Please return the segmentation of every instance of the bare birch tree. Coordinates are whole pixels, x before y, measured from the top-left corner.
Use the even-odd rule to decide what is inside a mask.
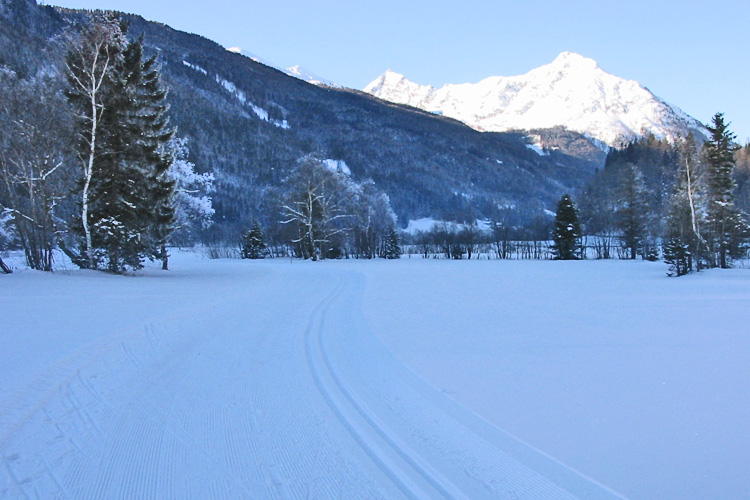
[[[299,162],[287,181],[290,189],[287,200],[282,207],[282,224],[291,224],[296,232],[291,241],[298,246],[299,252],[303,258],[315,260],[327,258],[330,245],[338,235],[342,235],[350,230],[349,223],[352,217],[352,200],[355,194],[351,184],[344,174],[332,170],[316,156],[306,156]]]
[[[92,269],[97,266],[93,250],[91,224],[89,217],[90,200],[89,195],[96,159],[107,152],[101,150],[100,141],[102,116],[107,110],[106,94],[108,81],[121,54],[125,41],[117,18],[106,16],[100,16],[86,26],[80,36],[72,42],[66,58],[69,84],[68,98],[76,109],[79,126],[78,138],[79,142],[78,156],[83,170],[83,184],[81,196],[81,223],[86,245],[80,257],[81,263]]]

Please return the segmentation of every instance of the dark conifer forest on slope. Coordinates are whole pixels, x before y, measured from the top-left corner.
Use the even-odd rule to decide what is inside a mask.
[[[498,207],[513,207],[518,222],[525,222],[554,207],[559,194],[583,186],[603,160],[604,154],[582,135],[562,130],[542,131],[550,147],[556,147],[549,156],[541,156],[526,147],[528,140],[524,133],[480,133],[452,119],[436,116],[414,108],[387,103],[355,90],[314,86],[232,52],[200,36],[181,32],[134,15],[125,15],[131,38],[143,34],[146,53],[157,54],[168,96],[171,120],[179,136],[188,138],[191,159],[199,170],[215,172],[217,189],[213,197],[217,221],[229,226],[255,219],[269,222],[277,217],[271,200],[297,160],[310,153],[346,162],[356,180],[371,179],[388,194],[401,225],[411,219],[430,217],[461,221],[493,216]],[[3,0],[0,12],[0,65],[26,78],[44,70],[61,73],[65,33],[84,21],[88,13],[37,5],[31,0]],[[268,114],[268,120],[260,119],[253,106]],[[277,126],[285,119],[288,129]]]

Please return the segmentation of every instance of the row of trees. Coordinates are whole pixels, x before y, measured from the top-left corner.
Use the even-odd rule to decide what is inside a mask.
[[[471,224],[461,224],[449,222],[436,223],[428,231],[418,231],[412,234],[405,234],[403,239],[408,252],[417,254],[425,258],[442,256],[443,258],[456,260],[478,258],[484,258],[493,254],[499,259],[544,259],[549,255],[549,229],[547,224],[540,223],[535,227],[518,228],[498,221],[485,221],[481,226],[475,222]]]
[[[657,241],[662,242],[662,253],[673,274],[679,276],[703,268],[714,267],[727,268],[747,251],[746,245],[750,233],[745,214],[734,204],[737,188],[734,173],[738,148],[722,114],[717,113],[709,127],[710,136],[699,152],[697,143],[692,136],[680,141],[661,155],[663,181],[655,184],[664,191],[650,194],[638,164],[627,162],[619,168],[620,182],[607,184],[607,189],[616,190],[615,196],[592,196],[584,201],[584,210],[601,209],[588,219],[596,232],[615,232],[627,257],[634,259],[640,254],[644,259],[657,260],[659,251]],[[582,258],[583,254],[581,243],[582,231],[577,211],[569,195],[564,195],[558,205],[553,233],[555,258],[564,259]],[[604,203],[612,203],[608,209],[603,209]],[[635,149],[631,146],[626,154],[632,154]]]
[[[28,267],[49,271],[53,268],[54,249],[59,247],[81,268],[104,269],[117,273],[142,267],[145,259],[160,259],[165,270],[169,266],[166,246],[173,236],[184,238],[194,229],[209,223],[213,211],[208,195],[213,187],[211,174],[195,174],[194,165],[188,161],[186,141],[175,138],[167,116],[166,89],[162,84],[155,56],[145,57],[142,38],[127,41],[127,26],[112,15],[93,17],[79,33],[70,35],[63,71],[47,67],[40,76],[23,79],[9,71],[0,71],[0,127],[4,132],[0,138],[0,204],[5,232],[23,248]]]
[[[736,184],[733,175],[735,164],[735,153],[739,148],[735,144],[735,136],[729,130],[721,114],[716,114],[709,129],[712,138],[703,146],[703,153],[700,157],[691,143],[687,140],[683,145],[677,179],[669,204],[664,252],[666,261],[670,264],[674,273],[679,276],[704,267],[729,268],[733,260],[745,255],[747,239],[750,233],[745,214],[738,209],[735,203]]]

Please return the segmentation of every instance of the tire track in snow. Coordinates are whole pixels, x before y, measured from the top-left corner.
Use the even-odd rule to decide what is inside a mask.
[[[309,365],[318,389],[337,417],[362,448],[378,466],[385,475],[409,498],[414,499],[435,498],[435,491],[448,500],[471,500],[454,485],[431,466],[407,444],[386,429],[375,415],[366,410],[344,383],[332,365],[323,340],[326,312],[347,287],[346,280],[341,278],[335,289],[317,305],[309,319],[305,334],[306,352]],[[394,453],[431,487],[432,491],[414,481],[402,465],[393,459]]]

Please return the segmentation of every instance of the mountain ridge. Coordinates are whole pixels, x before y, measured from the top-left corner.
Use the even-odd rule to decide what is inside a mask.
[[[409,105],[435,113],[455,118],[480,131],[503,132],[513,130],[547,129],[562,126],[600,142],[603,148],[620,145],[631,140],[651,134],[658,138],[672,141],[691,132],[706,136],[705,127],[680,109],[666,102],[636,81],[620,78],[603,71],[594,60],[572,52],[562,52],[553,62],[517,76],[490,76],[477,83],[447,84],[439,88],[410,81],[404,75],[388,70],[365,87],[363,91],[382,99]]]
[[[236,46],[234,47],[227,47],[227,51],[242,55],[251,59],[256,62],[263,64],[283,72],[288,75],[313,84],[330,86],[335,87],[340,87],[339,85],[329,80],[322,78],[310,70],[300,65],[296,65],[286,68],[275,64],[260,56]]]

